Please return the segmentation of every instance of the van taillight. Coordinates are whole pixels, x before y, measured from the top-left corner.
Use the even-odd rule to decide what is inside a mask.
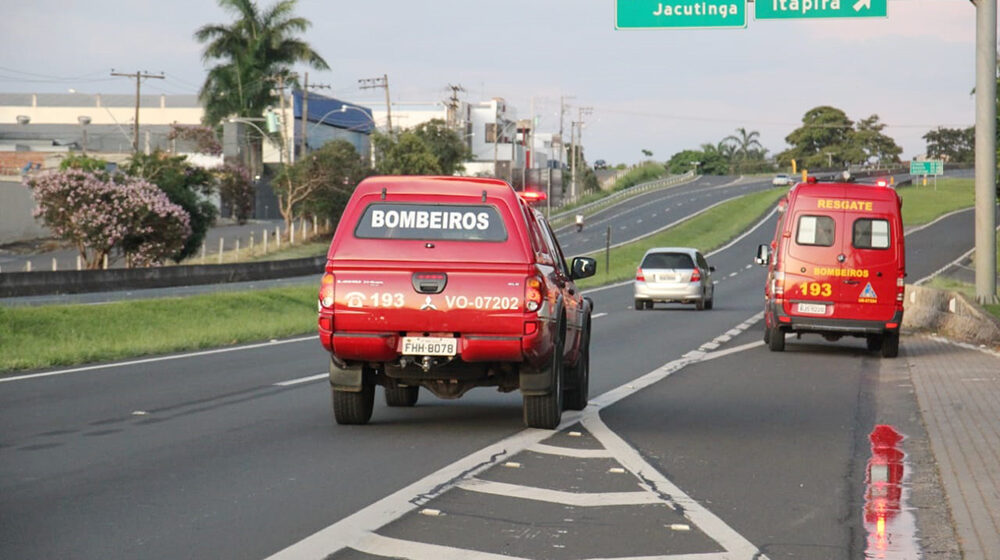
[[[525,288],[525,309],[530,312],[534,312],[539,310],[541,306],[543,296],[542,293],[542,281],[537,277],[530,277],[526,279]]]
[[[327,273],[323,275],[319,292],[319,302],[322,308],[329,308],[333,307],[335,299],[334,281],[335,281],[334,275],[330,273]]]
[[[897,294],[896,299],[897,303],[902,304],[904,300],[905,294],[905,278],[904,280],[905,273],[901,273],[897,278]]]
[[[775,297],[782,297],[784,285],[783,286],[784,277],[784,273],[779,271],[775,271],[773,275],[771,289],[771,294]]]
[[[641,268],[637,268],[635,279],[636,281],[645,282],[644,274],[642,269]]]
[[[690,282],[694,283],[695,282],[700,282],[701,278],[699,269],[694,269],[692,273],[690,278]]]

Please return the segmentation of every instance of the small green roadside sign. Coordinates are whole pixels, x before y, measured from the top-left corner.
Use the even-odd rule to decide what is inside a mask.
[[[887,0],[756,0],[754,4],[755,8],[755,19],[787,19],[820,18],[850,18],[887,17]]]
[[[735,0],[616,0],[615,29],[642,29],[665,28],[679,29],[692,28],[745,28],[747,23],[746,0]]]
[[[927,160],[923,161],[910,161],[910,175],[943,175],[944,171],[944,164],[943,160]]]

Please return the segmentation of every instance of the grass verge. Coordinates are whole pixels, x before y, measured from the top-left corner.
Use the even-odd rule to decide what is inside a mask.
[[[315,332],[316,288],[307,286],[255,291],[213,294],[188,297],[118,302],[104,305],[64,305],[33,307],[0,307],[0,371],[41,368],[119,359],[136,356],[216,347],[243,342]]]
[[[913,226],[927,223],[946,213],[975,205],[974,179],[958,178],[943,178],[938,180],[936,188],[932,182],[925,186],[916,184],[898,189],[899,194],[903,201],[902,214],[904,226]]]

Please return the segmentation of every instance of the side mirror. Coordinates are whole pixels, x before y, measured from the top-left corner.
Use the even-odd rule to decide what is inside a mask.
[[[771,251],[769,245],[765,244],[758,245],[758,247],[756,256],[754,260],[758,265],[765,266],[769,264],[771,255]]]
[[[574,257],[572,261],[571,272],[571,279],[574,280],[590,277],[596,273],[597,266],[597,262],[595,259],[588,257]]]

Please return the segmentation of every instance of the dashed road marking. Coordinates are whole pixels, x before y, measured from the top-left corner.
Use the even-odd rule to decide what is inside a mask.
[[[329,373],[323,373],[300,378],[290,380],[276,383],[272,384],[275,386],[291,386],[303,383],[311,382],[329,377]]]

